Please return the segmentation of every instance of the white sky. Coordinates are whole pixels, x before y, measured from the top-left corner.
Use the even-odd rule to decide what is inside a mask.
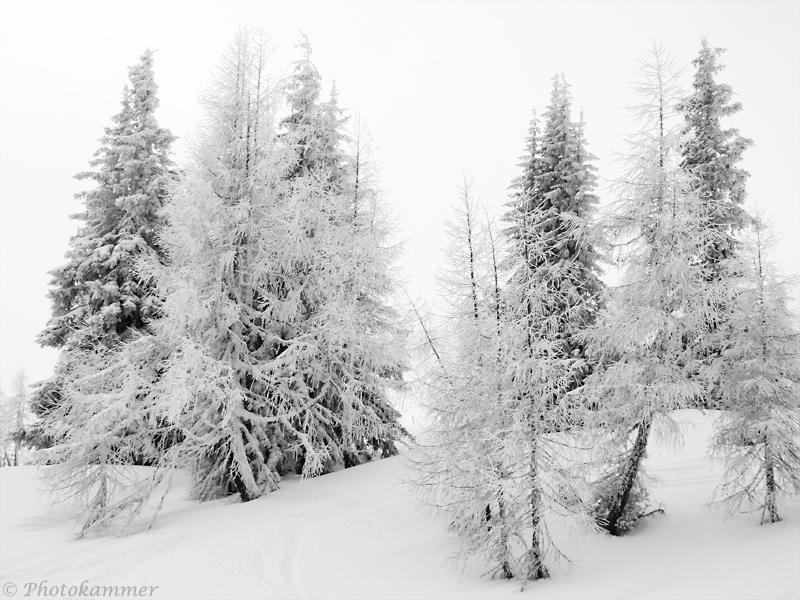
[[[31,382],[50,375],[58,352],[39,348],[34,341],[50,315],[47,272],[65,262],[63,255],[78,223],[67,218],[82,209],[72,195],[83,187],[71,177],[86,168],[112,115],[117,113],[128,70],[147,46],[157,50],[155,68],[161,103],[158,122],[182,138],[191,130],[197,94],[240,24],[264,25],[278,46],[274,71],[282,71],[300,56],[295,48],[301,30],[308,35],[327,90],[335,77],[342,107],[362,114],[380,148],[383,185],[400,216],[408,241],[406,264],[412,293],[426,293],[437,259],[442,219],[447,217],[463,173],[475,179],[475,195],[500,206],[517,171],[532,108],[547,108],[553,73],[563,71],[572,87],[575,108],[584,108],[589,148],[598,158],[599,176],[611,177],[608,161],[613,150],[623,150],[623,135],[635,128],[621,107],[634,102],[629,86],[647,49],[659,41],[683,67],[688,88],[702,37],[728,50],[721,61],[728,66],[717,80],[731,84],[745,110],[725,123],[756,142],[745,154],[744,166],[750,171],[749,199],[769,214],[783,237],[775,256],[787,273],[800,273],[800,11],[799,1],[635,2],[525,2],[479,1],[267,2],[0,0],[0,385],[8,392],[13,374],[24,366]]]

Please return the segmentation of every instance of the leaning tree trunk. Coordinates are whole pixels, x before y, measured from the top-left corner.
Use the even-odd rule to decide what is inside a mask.
[[[618,523],[627,506],[632,488],[644,457],[648,439],[652,424],[652,417],[648,416],[637,425],[637,436],[633,447],[623,467],[623,471],[619,486],[610,506],[606,521],[601,526],[614,536],[620,535]]]

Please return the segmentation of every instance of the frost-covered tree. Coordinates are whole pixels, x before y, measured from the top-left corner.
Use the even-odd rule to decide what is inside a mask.
[[[435,505],[449,512],[452,527],[461,535],[466,553],[489,557],[494,572],[533,581],[549,577],[546,557],[562,556],[553,543],[546,522],[553,515],[582,519],[582,485],[570,470],[574,451],[569,432],[586,420],[585,411],[574,394],[590,370],[579,333],[595,320],[602,294],[591,222],[596,197],[592,194],[593,174],[584,146],[582,124],[571,121],[571,101],[566,83],[561,76],[554,78],[554,88],[542,130],[534,117],[520,174],[506,215],[508,248],[502,261],[490,236],[488,245],[476,244],[475,212],[465,187],[460,216],[450,228],[452,265],[443,281],[456,325],[448,336],[456,352],[441,360],[441,371],[432,385],[434,425],[432,450],[428,449],[425,484]],[[481,266],[480,256],[491,256],[490,269]]]
[[[169,223],[160,238],[169,264],[150,269],[165,300],[159,335],[176,343],[162,380],[168,416],[177,422],[186,438],[175,450],[181,464],[192,465],[196,497],[235,492],[246,502],[276,488],[283,473],[296,470],[309,477],[351,462],[357,451],[394,453],[393,440],[402,434],[397,413],[387,400],[386,388],[397,386],[403,366],[402,339],[386,301],[393,284],[389,271],[394,252],[386,246],[388,224],[377,203],[364,212],[364,221],[352,219],[352,197],[332,183],[330,155],[315,145],[317,120],[305,121],[298,106],[315,115],[315,94],[298,103],[289,85],[289,112],[299,116],[296,124],[282,128],[278,116],[283,85],[266,76],[271,45],[266,34],[242,30],[222,60],[215,82],[206,92],[207,121],[194,146],[191,160],[173,189],[166,210]],[[305,65],[302,77],[317,70]]]
[[[162,300],[159,319],[151,323],[153,335],[137,335],[110,347],[100,343],[66,348],[70,358],[61,389],[64,400],[46,416],[54,444],[39,455],[59,496],[79,499],[83,508],[80,535],[104,530],[114,523],[134,520],[148,511],[155,491],[174,467],[186,467],[192,472],[194,496],[201,499],[237,492],[245,502],[277,488],[282,473],[292,470],[309,477],[357,461],[358,454],[387,455],[396,452],[393,441],[404,434],[385,392],[399,385],[403,364],[403,335],[386,300],[392,292],[391,264],[397,251],[386,244],[392,220],[378,200],[363,204],[358,218],[353,218],[353,197],[331,187],[328,169],[295,169],[302,156],[292,134],[278,134],[283,85],[267,74],[271,47],[267,33],[242,29],[223,57],[216,78],[202,99],[207,118],[193,142],[187,164],[172,183],[163,212],[165,223],[158,237],[160,253],[140,255],[136,269],[155,283],[154,293]],[[138,478],[125,466],[136,456],[146,457],[156,467],[147,478]]]
[[[44,480],[58,502],[69,502],[78,509],[78,537],[101,532],[114,523],[130,526],[138,516],[157,509],[148,505],[152,492],[167,472],[158,469],[146,477],[132,465],[139,464],[161,465],[168,448],[180,439],[174,424],[162,417],[164,411],[158,405],[162,399],[158,387],[163,362],[170,348],[152,335],[140,334],[110,347],[98,342],[93,348],[70,347],[64,348],[65,359],[61,379],[61,401],[45,414],[41,424],[50,439],[50,446],[37,452],[37,463],[48,466],[43,472]]]
[[[634,88],[642,103],[629,109],[641,126],[639,131],[628,138],[628,153],[621,155],[623,172],[616,184],[616,197],[603,224],[609,239],[616,244],[618,262],[625,268],[623,281],[610,291],[610,301],[602,319],[586,333],[591,353],[600,364],[586,382],[587,395],[598,408],[590,422],[601,439],[597,445],[602,451],[592,514],[600,525],[615,536],[633,527],[648,499],[642,464],[657,416],[688,405],[703,393],[703,384],[694,375],[699,367],[694,349],[703,342],[726,290],[720,281],[709,280],[704,263],[697,258],[717,239],[693,180],[680,163],[681,133],[673,121],[675,103],[681,96],[672,62],[661,47],[654,47],[642,62],[640,83]],[[657,420],[669,429],[669,418]]]
[[[707,39],[703,39],[700,53],[693,63],[696,68],[692,85],[692,92],[677,105],[678,112],[684,119],[682,130],[684,136],[681,148],[681,167],[692,176],[692,188],[698,194],[707,227],[713,229],[713,237],[700,256],[708,280],[724,280],[732,274],[726,269],[727,261],[736,257],[738,246],[736,234],[751,221],[743,205],[746,195],[745,183],[749,175],[739,164],[745,150],[753,144],[752,140],[743,138],[735,128],[724,129],[721,121],[743,110],[741,103],[733,101],[734,93],[730,85],[716,82],[718,75],[724,67],[718,62],[725,49],[708,47]],[[712,310],[716,319],[709,324],[712,331],[717,327],[723,327],[732,306],[730,302],[723,302]],[[702,407],[715,407],[721,402],[720,391],[716,386],[709,386],[705,394],[697,399]],[[725,340],[719,340],[721,345],[696,348],[699,353],[713,359],[725,345]]]
[[[71,343],[79,346],[86,331],[108,346],[136,331],[146,330],[148,321],[158,312],[158,300],[151,294],[152,286],[135,272],[134,263],[142,253],[156,253],[158,246],[156,237],[161,221],[158,212],[163,204],[171,165],[169,150],[174,138],[170,132],[158,125],[155,114],[159,104],[153,69],[153,52],[147,49],[138,63],[129,69],[130,84],[123,91],[122,110],[112,118],[113,125],[106,128],[100,147],[90,165],[94,169],[76,175],[77,179],[94,181],[97,187],[77,195],[85,204],[85,211],[72,217],[84,223],[70,242],[67,264],[53,271],[52,289],[49,294],[53,304],[53,315],[38,340],[42,345],[60,348]]]
[[[159,315],[159,298],[153,294],[153,284],[136,271],[135,262],[144,255],[159,256],[157,232],[161,224],[160,210],[163,205],[172,164],[169,153],[174,138],[168,130],[159,126],[155,114],[159,104],[153,69],[153,52],[146,49],[138,64],[129,69],[130,84],[124,87],[121,111],[112,118],[113,124],[106,128],[99,148],[90,164],[92,170],[77,174],[77,179],[93,181],[97,186],[76,196],[84,202],[85,211],[72,216],[83,223],[70,241],[66,264],[52,271],[50,296],[53,314],[38,339],[40,345],[58,348],[91,348],[99,345],[109,348],[141,332],[148,332],[150,322]],[[68,362],[72,354],[64,353],[56,365],[55,374],[35,391],[32,401],[34,412],[41,417],[60,402],[62,375],[73,367]],[[34,445],[44,446],[48,444],[47,432],[36,426],[27,440]]]
[[[26,417],[28,413],[29,395],[27,377],[23,369],[16,373],[12,381],[12,390],[10,395],[5,395],[0,390],[0,445],[2,452],[0,459],[0,466],[18,466],[21,462],[23,453],[22,444],[26,437]]]
[[[504,416],[503,448],[506,467],[513,491],[507,491],[508,509],[507,523],[523,552],[520,576],[532,580],[550,577],[546,557],[562,557],[549,532],[548,521],[552,516],[579,518],[583,515],[581,482],[571,470],[575,445],[571,437],[576,425],[586,421],[585,409],[572,396],[577,373],[585,372],[586,362],[577,352],[565,353],[565,329],[571,334],[578,334],[577,324],[586,316],[586,306],[571,295],[576,292],[568,285],[560,288],[555,281],[573,282],[579,275],[581,267],[574,261],[547,262],[552,241],[547,232],[525,222],[537,223],[547,219],[550,212],[535,208],[521,214],[520,229],[526,233],[516,248],[521,254],[512,251],[506,264],[511,276],[503,290],[500,370],[497,387],[502,393],[497,411]],[[565,232],[574,235],[575,221]]]
[[[693,189],[698,194],[707,217],[708,226],[717,230],[716,240],[704,251],[703,260],[707,264],[709,277],[719,277],[720,262],[735,254],[736,244],[734,234],[750,221],[743,205],[746,196],[745,183],[749,174],[739,166],[744,151],[753,144],[752,140],[743,138],[735,128],[723,129],[721,119],[735,114],[742,110],[741,103],[732,101],[734,93],[730,85],[716,82],[715,78],[725,67],[717,62],[724,49],[709,47],[707,40],[703,38],[701,50],[697,58],[692,61],[696,68],[690,95],[680,101],[676,108],[684,118],[683,130],[684,136],[680,150],[681,166],[693,176]]]
[[[572,121],[570,91],[563,76],[557,75],[542,128],[534,115],[520,177],[512,184],[515,189],[505,217],[510,248],[503,265],[507,281],[502,291],[501,364],[497,388],[503,391],[500,402],[506,423],[504,441],[507,469],[516,488],[508,497],[507,524],[524,551],[520,576],[532,580],[550,577],[545,562],[547,555],[561,556],[548,531],[548,514],[580,516],[581,485],[569,470],[571,448],[566,434],[585,421],[585,412],[573,394],[590,370],[580,333],[596,319],[602,293],[592,220],[597,197],[593,193],[594,177],[589,155],[584,148],[583,123]]]
[[[506,217],[510,224],[509,233],[514,241],[513,255],[520,261],[516,268],[537,270],[544,276],[548,267],[553,270],[552,276],[545,276],[541,282],[554,288],[549,309],[557,320],[548,324],[557,328],[553,333],[562,342],[557,356],[572,360],[573,370],[566,387],[547,400],[555,407],[567,408],[567,393],[578,388],[592,367],[586,360],[584,344],[578,334],[594,321],[600,309],[603,290],[600,274],[598,251],[591,232],[591,223],[598,199],[593,192],[595,178],[591,155],[585,149],[583,120],[572,122],[570,89],[562,74],[553,77],[553,90],[542,128],[535,115],[530,126],[527,153],[521,165],[522,173],[513,184],[515,192]],[[531,252],[529,237],[535,229],[536,252]]]
[[[768,259],[771,237],[768,228],[756,218],[751,242],[738,246],[739,266],[742,272],[730,317],[718,334],[725,339],[725,348],[709,365],[707,375],[719,383],[724,408],[716,424],[716,431],[712,441],[712,455],[723,458],[726,466],[726,482],[717,489],[716,501],[733,509],[761,509],[761,523],[779,521],[778,499],[781,494],[788,496],[800,493],[800,334],[797,317],[788,307],[790,286],[797,281],[778,276],[775,267]]]
[[[315,172],[319,175],[325,173],[332,191],[342,192],[345,187],[354,185],[348,170],[348,164],[343,147],[345,139],[343,128],[347,121],[338,105],[338,93],[334,83],[328,102],[321,102],[321,76],[311,59],[312,49],[306,36],[298,46],[303,51],[303,57],[295,63],[294,71],[286,83],[286,100],[289,110],[289,115],[282,119],[280,124],[285,136],[295,148],[297,156],[289,176],[295,177]]]
[[[450,529],[458,534],[461,542],[460,557],[481,556],[489,560],[491,572],[510,579],[519,573],[519,562],[513,550],[508,518],[508,501],[505,497],[511,475],[503,455],[504,415],[499,409],[501,394],[499,386],[501,326],[498,265],[499,251],[488,224],[472,194],[472,183],[464,181],[453,218],[445,223],[447,245],[445,249],[446,265],[437,272],[437,285],[443,302],[443,314],[435,336],[431,330],[433,323],[422,324],[426,332],[426,343],[432,359],[424,378],[430,427],[421,438],[414,463],[417,468],[416,488],[422,500],[446,517]]]

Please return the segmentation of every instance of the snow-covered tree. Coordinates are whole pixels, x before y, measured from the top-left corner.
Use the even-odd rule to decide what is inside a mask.
[[[423,501],[445,516],[450,528],[459,534],[461,542],[460,557],[482,556],[489,560],[491,571],[509,579],[519,573],[519,562],[513,551],[508,520],[508,502],[505,496],[511,475],[503,456],[504,416],[500,410],[499,365],[500,308],[498,267],[499,251],[488,223],[472,194],[472,183],[464,181],[453,218],[445,223],[447,245],[445,249],[446,265],[437,274],[437,284],[444,303],[441,323],[422,323],[427,335],[425,342],[432,360],[425,373],[426,407],[431,427],[421,438],[414,463],[417,468],[416,489]],[[434,336],[432,326],[438,326]]]
[[[697,58],[692,61],[696,68],[690,95],[680,101],[676,108],[684,118],[683,130],[684,136],[680,150],[681,166],[693,176],[693,190],[697,192],[707,217],[708,226],[717,230],[717,235],[713,244],[704,250],[703,260],[708,265],[708,277],[719,277],[719,264],[736,253],[736,241],[732,234],[744,227],[749,221],[749,217],[743,206],[746,195],[745,182],[749,174],[739,166],[744,151],[753,144],[752,140],[743,138],[735,128],[722,129],[721,119],[735,114],[742,110],[741,103],[732,101],[734,93],[730,85],[715,82],[715,78],[725,67],[717,62],[724,49],[709,47],[707,40],[703,38],[701,50]]]
[[[76,196],[84,202],[85,211],[72,216],[83,223],[70,241],[66,264],[52,271],[50,296],[53,314],[38,339],[40,344],[57,348],[90,348],[99,345],[109,348],[140,332],[149,332],[149,323],[159,315],[159,299],[153,293],[152,283],[138,274],[134,265],[142,255],[159,256],[157,231],[161,224],[160,210],[163,205],[172,164],[168,153],[174,138],[168,130],[159,126],[154,114],[159,104],[153,69],[153,52],[146,49],[138,64],[129,69],[130,84],[124,87],[121,111],[112,118],[113,124],[106,128],[99,148],[90,164],[92,170],[77,174],[76,179],[93,181],[97,186]],[[32,405],[36,415],[44,415],[60,402],[62,375],[73,367],[67,362],[72,354],[64,353],[58,362],[53,376],[35,390]],[[44,446],[48,444],[47,432],[36,426],[27,440],[34,445]]]
[[[681,148],[681,167],[692,176],[692,188],[698,195],[708,227],[713,230],[713,237],[700,256],[709,280],[726,279],[731,273],[726,269],[727,261],[736,257],[738,245],[736,234],[749,223],[751,218],[743,207],[746,194],[745,184],[749,174],[739,165],[745,150],[753,144],[752,140],[743,138],[735,128],[723,129],[721,121],[743,110],[741,103],[733,101],[734,92],[729,84],[717,83],[716,78],[724,67],[717,61],[725,49],[708,47],[707,39],[703,39],[699,55],[693,62],[696,68],[692,85],[692,92],[677,105],[678,112],[684,119],[682,130],[684,136]],[[715,320],[709,324],[712,331],[718,327],[725,328],[724,322],[730,317],[731,303],[724,301],[713,309]],[[700,406],[715,407],[721,402],[720,391],[716,386],[710,385],[703,396],[697,399]],[[719,354],[726,342],[719,339],[720,346],[706,345],[696,350],[710,359]]]
[[[571,355],[564,352],[564,323],[579,323],[586,306],[575,302],[568,285],[561,290],[552,280],[568,281],[578,276],[580,267],[570,260],[548,265],[550,238],[544,231],[535,227],[525,228],[524,243],[522,256],[511,254],[506,265],[512,275],[503,289],[500,369],[495,384],[501,393],[496,412],[503,416],[501,443],[504,471],[509,483],[505,490],[506,506],[505,525],[510,529],[519,549],[519,577],[532,580],[549,577],[546,558],[561,557],[548,530],[548,519],[553,515],[580,517],[583,512],[581,483],[570,471],[574,445],[570,437],[576,424],[584,422],[587,416],[570,394],[575,384],[576,373],[585,369],[585,360],[576,353]],[[547,212],[533,207],[524,217],[534,222],[548,218]]]
[[[61,374],[61,401],[45,414],[41,424],[50,439],[50,446],[37,452],[37,463],[48,466],[43,472],[46,483],[58,502],[69,502],[78,509],[78,537],[101,532],[114,523],[130,526],[137,517],[149,511],[148,502],[155,487],[164,478],[165,470],[156,470],[148,477],[135,469],[134,464],[161,464],[168,448],[180,439],[174,424],[162,418],[163,411],[158,407],[161,397],[157,388],[164,358],[170,350],[153,335],[140,334],[110,347],[98,342],[93,348],[65,347],[65,367]]]
[[[242,30],[222,60],[215,82],[206,92],[207,121],[197,140],[189,164],[173,189],[165,211],[169,222],[160,239],[168,259],[167,266],[153,265],[151,271],[165,300],[159,335],[176,343],[163,377],[167,416],[179,424],[186,438],[175,450],[180,463],[193,466],[195,494],[201,498],[237,491],[245,502],[277,488],[281,474],[294,469],[307,477],[332,470],[360,451],[394,453],[393,440],[403,433],[384,390],[398,385],[403,366],[402,339],[386,301],[393,284],[389,271],[394,251],[385,246],[388,225],[384,214],[364,214],[365,221],[352,219],[352,197],[331,184],[334,165],[323,147],[315,146],[317,120],[305,121],[298,106],[315,115],[315,95],[296,104],[289,85],[289,109],[299,120],[282,131],[278,115],[283,85],[267,76],[270,45],[267,34]],[[317,71],[306,64],[303,74]]]
[[[490,558],[493,570],[507,577],[535,580],[550,577],[545,558],[562,555],[552,542],[547,521],[550,515],[583,519],[581,482],[570,470],[575,451],[569,434],[587,418],[575,393],[590,370],[579,334],[594,321],[600,306],[601,287],[591,219],[597,198],[592,193],[594,178],[584,146],[582,124],[571,121],[571,101],[565,79],[557,75],[542,131],[534,117],[520,174],[506,215],[508,248],[502,261],[489,229],[484,235],[490,244],[478,244],[476,213],[466,186],[458,219],[449,226],[452,264],[442,280],[455,326],[447,333],[454,352],[442,352],[438,376],[432,382],[433,439],[425,457],[422,482],[429,502],[449,513],[452,527],[462,536],[465,552]]]
[[[157,253],[157,230],[161,222],[158,212],[163,204],[171,165],[169,150],[174,138],[169,131],[158,125],[154,114],[159,104],[153,70],[153,52],[147,49],[138,63],[129,69],[130,85],[124,88],[121,111],[112,118],[113,125],[106,128],[100,147],[90,164],[93,170],[77,174],[77,179],[94,181],[98,186],[77,196],[85,203],[85,211],[72,217],[84,223],[71,241],[67,264],[54,270],[50,297],[53,303],[53,315],[38,339],[42,345],[60,348],[71,343],[79,346],[86,330],[108,346],[136,331],[145,330],[148,322],[158,311],[158,300],[151,294],[152,286],[135,272],[134,263],[142,253]]]
[[[2,450],[2,456],[0,456],[0,466],[17,466],[21,464],[23,452],[22,443],[26,437],[26,417],[28,413],[29,395],[27,377],[23,369],[16,373],[12,382],[12,390],[10,395],[5,395],[0,390],[0,446]]]
[[[723,458],[726,466],[726,482],[717,490],[716,501],[735,509],[761,509],[761,523],[779,521],[778,499],[781,494],[788,496],[800,493],[800,334],[797,317],[788,307],[790,287],[796,281],[778,276],[775,265],[768,260],[771,237],[769,230],[759,219],[755,219],[751,242],[738,247],[740,269],[743,273],[732,305],[731,316],[719,333],[726,343],[724,349],[709,365],[706,375],[719,383],[724,409],[716,423],[717,427],[712,443],[712,455]]]
[[[364,203],[357,219],[353,217],[353,196],[330,186],[329,168],[296,169],[302,156],[293,133],[279,133],[278,113],[283,106],[283,84],[268,75],[271,46],[267,33],[243,29],[223,57],[216,78],[203,97],[206,119],[193,142],[188,162],[170,186],[158,240],[159,253],[140,254],[136,270],[155,284],[154,294],[163,301],[147,332],[110,344],[102,342],[67,347],[61,388],[62,400],[44,419],[54,445],[40,454],[40,461],[49,464],[50,483],[60,496],[79,499],[83,508],[80,535],[102,530],[119,521],[132,521],[146,512],[156,489],[173,467],[187,467],[192,471],[194,495],[200,499],[236,492],[245,502],[277,488],[282,473],[293,470],[309,476],[357,463],[358,454],[387,455],[396,452],[393,441],[404,434],[385,392],[399,385],[404,363],[403,335],[386,300],[392,292],[391,265],[397,249],[385,245],[392,220],[378,200]],[[147,478],[137,478],[125,466],[138,458],[156,467]]]
[[[662,48],[654,46],[640,68],[641,81],[634,89],[642,102],[629,110],[642,127],[628,139],[628,153],[621,155],[623,172],[616,183],[616,197],[603,224],[608,237],[615,243],[617,259],[625,270],[621,283],[611,290],[608,307],[600,321],[586,333],[591,355],[598,361],[597,369],[586,381],[587,396],[598,408],[590,422],[601,439],[596,446],[605,451],[598,460],[602,472],[597,480],[593,514],[600,525],[615,536],[631,528],[641,514],[648,497],[642,464],[657,416],[687,406],[704,393],[703,383],[695,376],[699,368],[695,348],[702,343],[726,290],[720,280],[709,280],[704,263],[699,258],[707,247],[717,239],[693,179],[680,163],[681,136],[678,126],[673,124],[674,108],[681,94],[672,62]],[[658,420],[669,428],[669,418]]]
[[[321,76],[311,59],[312,49],[306,36],[298,46],[303,52],[302,60],[296,61],[293,74],[286,81],[286,99],[290,114],[282,119],[280,124],[284,134],[294,147],[297,154],[289,177],[295,177],[315,172],[319,174],[325,173],[332,191],[342,192],[344,187],[354,184],[346,172],[348,165],[343,146],[346,137],[342,130],[348,119],[342,115],[342,111],[338,106],[338,93],[334,83],[328,102],[321,102]]]
[[[541,129],[535,115],[529,131],[528,152],[521,165],[523,172],[513,184],[515,193],[505,219],[510,222],[509,233],[515,242],[513,254],[520,262],[513,268],[539,270],[544,282],[553,288],[550,309],[557,320],[549,325],[558,327],[555,335],[563,342],[557,356],[573,359],[573,372],[565,388],[548,400],[555,407],[567,408],[567,393],[578,388],[592,367],[586,360],[584,344],[578,334],[594,321],[600,309],[603,292],[596,241],[591,232],[591,223],[598,199],[593,192],[595,178],[591,155],[585,149],[583,120],[572,122],[570,89],[562,74],[553,78],[551,102],[544,116],[544,123]],[[537,243],[545,245],[531,253],[529,236],[534,229]],[[546,268],[553,268],[552,276],[546,275]]]

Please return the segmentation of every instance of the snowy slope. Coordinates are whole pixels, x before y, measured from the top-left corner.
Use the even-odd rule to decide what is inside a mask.
[[[172,492],[153,530],[131,536],[76,541],[66,511],[53,509],[43,500],[32,467],[0,469],[0,585],[15,583],[18,597],[24,597],[25,583],[46,581],[48,586],[65,584],[157,586],[153,599],[203,598],[505,598],[517,596],[519,583],[481,578],[481,564],[464,568],[448,559],[453,540],[441,523],[420,507],[403,481],[411,476],[402,456],[306,481],[290,480],[279,491],[245,505],[229,499],[201,504],[189,501],[185,483]],[[572,569],[554,569],[553,579],[529,585],[523,596],[538,599],[613,598],[709,598],[732,599],[800,598],[800,503],[781,506],[784,522],[759,527],[757,514],[729,516],[703,508],[719,479],[721,469],[705,460],[705,446],[713,417],[685,410],[676,417],[687,422],[684,447],[680,450],[651,447],[648,468],[664,481],[653,493],[654,501],[663,502],[667,513],[648,517],[636,533],[619,539],[599,534],[562,538],[561,547],[576,562]]]

